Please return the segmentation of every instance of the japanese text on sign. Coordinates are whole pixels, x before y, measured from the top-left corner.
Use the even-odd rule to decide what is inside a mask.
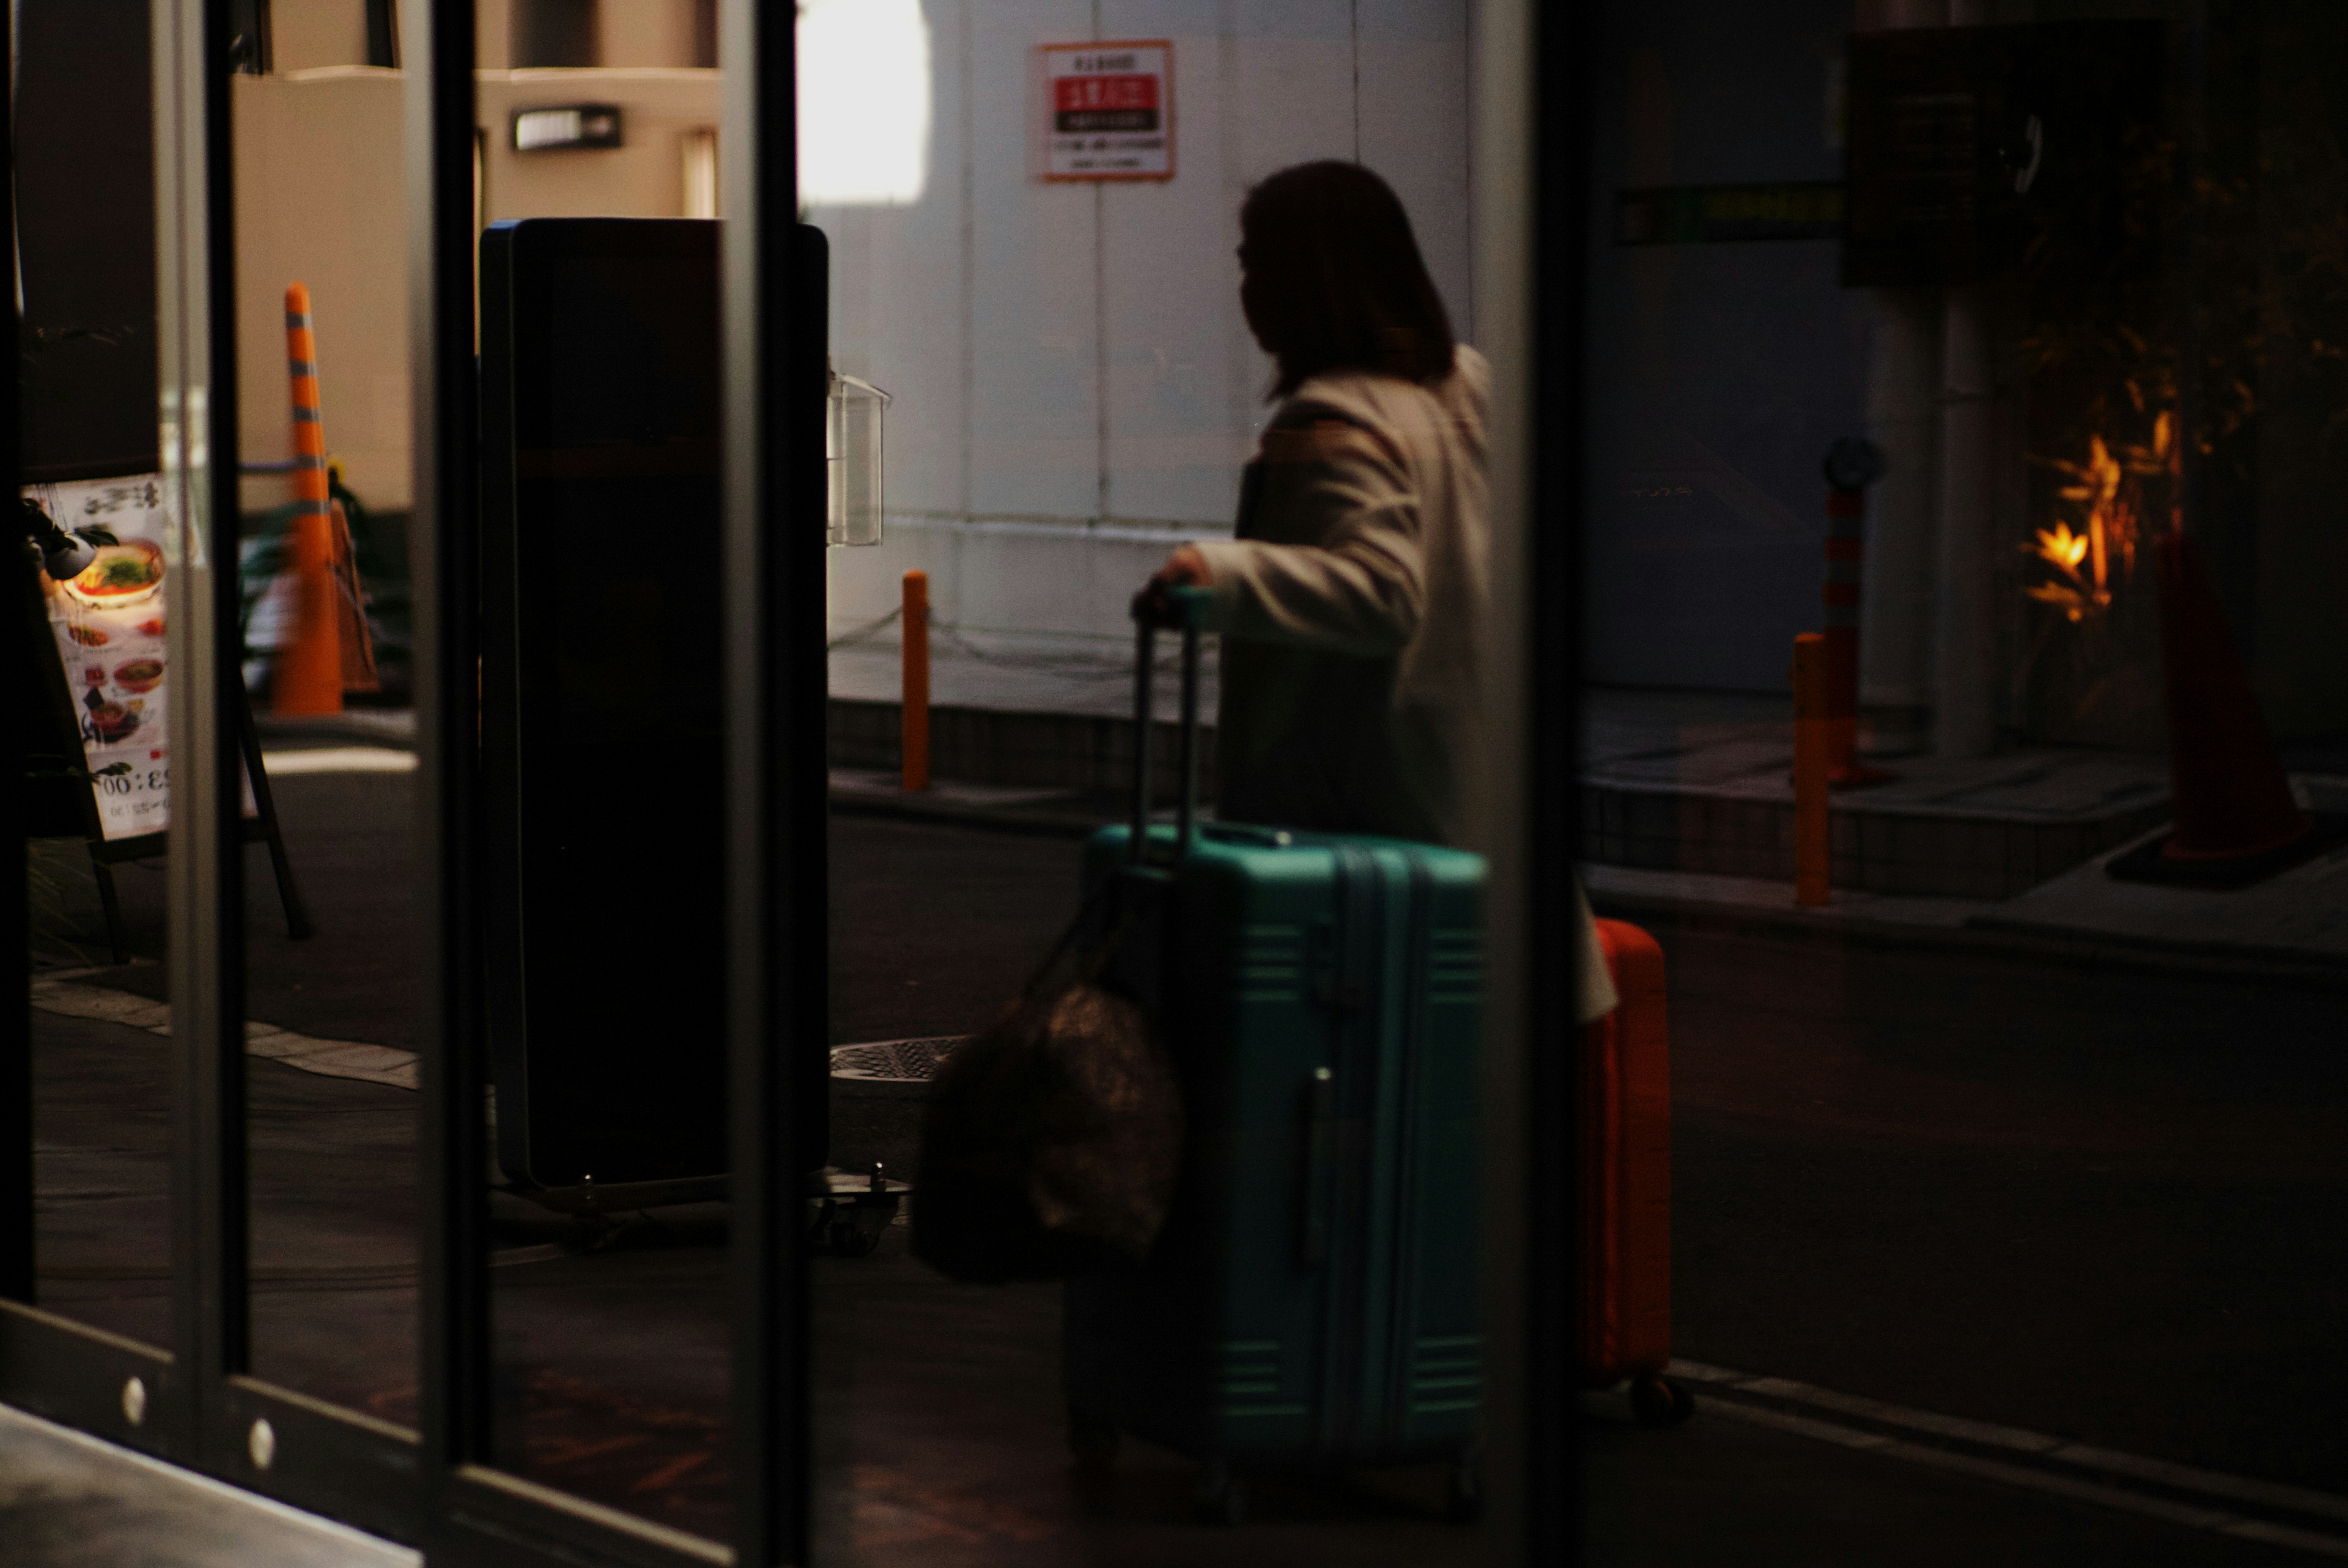
[[[1149,180],[1171,179],[1175,169],[1170,41],[1049,45],[1042,46],[1044,179],[1061,181]]]

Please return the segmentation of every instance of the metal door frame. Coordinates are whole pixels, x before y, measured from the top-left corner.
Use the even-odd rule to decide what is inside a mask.
[[[232,351],[234,320],[226,5],[220,0],[156,0],[152,11],[160,466],[178,517],[169,556],[179,589],[166,635],[176,689],[205,699],[181,703],[174,718],[174,794],[167,886],[172,1016],[172,1347],[165,1351],[14,1301],[0,1301],[0,1398],[49,1418],[396,1540],[412,1538],[417,1513],[413,1438],[397,1427],[250,1376],[247,1324],[242,852],[236,696],[236,386]],[[22,1159],[11,1152],[12,1198],[5,1275],[15,1295],[32,1295],[29,1050],[6,1066],[24,1118]],[[22,938],[10,945],[12,977],[30,981]],[[8,431],[12,486],[20,458],[13,419]],[[24,920],[20,881],[10,918]]]
[[[139,1343],[35,1307],[29,1026],[0,1041],[0,1399],[35,1413],[427,1552],[434,1563],[703,1564],[737,1560],[726,1547],[514,1477],[489,1465],[486,1193],[463,1173],[487,1165],[470,866],[474,827],[473,658],[472,598],[476,479],[473,294],[474,7],[469,0],[403,0],[417,477],[411,537],[418,630],[419,861],[437,869],[423,913],[431,954],[419,1039],[420,1432],[251,1376],[248,1313],[241,858],[235,710],[237,450],[234,275],[226,0],[152,0],[161,452],[179,518],[170,565],[181,589],[167,631],[178,690],[209,694],[175,713],[175,786],[168,870],[173,1077],[171,1348]],[[763,967],[752,1005],[735,1007],[736,1125],[737,1387],[735,1461],[744,1476],[741,1561],[802,1560],[805,1375],[798,1228],[744,1221],[761,1213],[787,1220],[796,1191],[773,1173],[796,1168],[791,1081],[766,1076],[772,1019],[788,1016],[806,976]],[[732,896],[768,942],[821,954],[821,899],[767,897],[778,887],[821,878],[821,732],[786,721],[745,727],[728,755],[736,834],[769,847],[746,863]],[[757,215],[729,233],[727,297],[789,293],[794,38],[750,0],[727,0],[729,46],[760,67],[728,77],[725,120],[735,148],[780,147],[781,190],[754,184],[761,161],[737,152],[732,210]],[[728,538],[757,542],[809,532],[819,593],[821,532],[790,527],[806,500],[778,485],[779,446],[740,438],[729,477]],[[25,859],[11,856],[0,933],[16,1021],[28,1026]],[[768,330],[729,331],[735,382],[788,349],[788,316],[773,313]],[[728,605],[729,643],[757,648],[775,601]],[[804,649],[775,648],[767,661],[786,693],[806,689]],[[11,726],[0,803],[21,817],[22,771]],[[0,453],[12,481],[22,466],[12,377]],[[774,552],[780,593],[806,576],[804,552]],[[818,793],[749,786],[754,780],[806,781],[811,757]],[[136,1420],[124,1394],[134,1378],[144,1398]]]
[[[167,632],[177,686],[211,695],[178,712],[170,879],[174,1081],[172,1348],[143,1345],[34,1307],[30,1029],[0,1039],[0,1400],[425,1551],[433,1564],[773,1564],[807,1560],[810,1461],[804,1239],[798,1223],[801,1084],[773,1045],[823,1019],[825,819],[821,492],[790,486],[796,434],[779,418],[806,345],[794,340],[797,105],[792,6],[722,0],[726,391],[726,548],[760,569],[733,574],[724,611],[730,689],[726,756],[732,1097],[735,1544],[731,1549],[526,1481],[490,1465],[487,1195],[473,1179],[488,1160],[471,867],[476,816],[472,616],[476,509],[473,0],[402,0],[414,386],[419,863],[436,869],[423,914],[429,959],[420,1041],[420,1431],[409,1431],[249,1375],[241,875],[234,711],[236,513],[235,333],[226,0],[153,0],[162,450],[181,519],[172,569],[183,590]],[[1572,933],[1582,263],[1589,192],[1585,82],[1589,1],[1492,0],[1477,7],[1478,297],[1496,351],[1497,405],[1524,411],[1494,429],[1496,581],[1523,585],[1493,619],[1494,710],[1510,784],[1486,801],[1495,886],[1486,1194],[1494,1491],[1488,1559],[1548,1565],[1575,1553],[1571,1078],[1574,980],[1537,959]],[[20,852],[0,881],[0,960],[18,1023],[27,1023],[26,870]],[[22,817],[18,726],[0,740],[0,808]],[[0,392],[0,469],[21,471],[15,380]],[[147,1396],[140,1420],[129,1418],[124,1387],[138,1378]],[[262,1419],[275,1440],[265,1467],[252,1442]]]

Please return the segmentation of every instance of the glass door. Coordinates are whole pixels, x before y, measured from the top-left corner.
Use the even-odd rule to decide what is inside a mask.
[[[1522,746],[1529,702],[1553,736],[1573,698],[1525,649],[1570,620],[1567,553],[1529,541],[1535,400],[1565,395],[1529,306],[1535,172],[1572,190],[1571,157],[1527,159],[1543,114],[1570,149],[1568,103],[1519,67],[1538,46],[1571,80],[1571,33],[1443,0],[1322,7],[678,0],[154,0],[81,20],[29,2],[15,37],[24,377],[14,426],[29,544],[9,779],[27,849],[6,936],[33,1028],[1,1050],[0,1399],[458,1563],[1263,1559],[1299,1549],[1379,1563],[1547,1560],[1569,1508],[1560,1473],[1567,1281],[1526,1261],[1557,1255],[1570,1184],[1527,1152],[1556,1149],[1568,1086],[1525,1040],[1571,1029],[1575,973],[1536,955],[1575,918],[1569,876],[1523,874],[1528,844],[1557,852],[1558,753]],[[1104,826],[1173,815],[1178,754],[1204,778],[1212,844],[1354,863],[1313,833],[1388,841],[1395,1023],[1360,1027],[1344,964],[1382,974],[1361,893],[1295,929],[1288,1032],[1351,1055],[1256,1095],[1267,1154],[1260,1281],[1200,1240],[1230,1142],[1212,1030],[1165,1024],[1191,1101],[1183,1247],[1130,1252],[1105,1288],[1200,1307],[1179,1399],[1248,1440],[1209,1439],[1086,1378],[1086,1366],[1152,1364],[1090,1276],[977,1285],[921,1255],[925,1096],[1079,917]],[[1373,475],[1384,419],[1458,491],[1446,654],[1484,672],[1440,698],[1461,764],[1406,811],[1245,804],[1264,743],[1218,718],[1286,690],[1241,628],[1188,672],[1168,640],[1139,662],[1129,601],[1185,550],[1236,571],[1270,540],[1254,496],[1292,459]],[[1394,680],[1416,569],[1372,574],[1393,649],[1325,631],[1310,677],[1349,712]],[[1290,1344],[1222,1322],[1252,1281],[1299,1315]],[[149,83],[149,117],[90,118],[91,82]],[[1344,494],[1344,528],[1388,528],[1412,501]],[[1185,692],[1207,709],[1200,734],[1175,746]]]

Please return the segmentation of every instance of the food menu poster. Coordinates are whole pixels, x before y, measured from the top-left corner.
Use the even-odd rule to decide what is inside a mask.
[[[42,574],[44,596],[78,724],[105,840],[111,841],[161,832],[168,826],[170,768],[166,631],[169,596],[166,542],[170,524],[160,476],[29,486],[25,492],[66,530],[101,529],[117,542],[98,546],[96,558],[81,574],[61,582]]]

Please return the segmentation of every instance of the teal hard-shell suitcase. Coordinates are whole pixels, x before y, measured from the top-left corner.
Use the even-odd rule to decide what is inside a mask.
[[[1181,1186],[1163,1233],[1142,1266],[1076,1277],[1066,1285],[1064,1354],[1072,1442],[1081,1455],[1110,1452],[1120,1430],[1201,1460],[1200,1506],[1210,1518],[1239,1520],[1249,1471],[1358,1468],[1417,1460],[1451,1461],[1455,1507],[1473,1506],[1481,1373],[1477,1297],[1477,1122],[1483,863],[1474,855],[1419,843],[1193,821],[1190,782],[1197,632],[1185,637],[1183,804],[1176,825],[1148,829],[1109,827],[1089,842],[1083,868],[1088,895],[1115,883],[1099,905],[1124,928],[1104,979],[1142,1002],[1181,1074],[1189,1131]],[[1147,686],[1136,699],[1148,734]],[[1149,777],[1145,740],[1137,777]]]

